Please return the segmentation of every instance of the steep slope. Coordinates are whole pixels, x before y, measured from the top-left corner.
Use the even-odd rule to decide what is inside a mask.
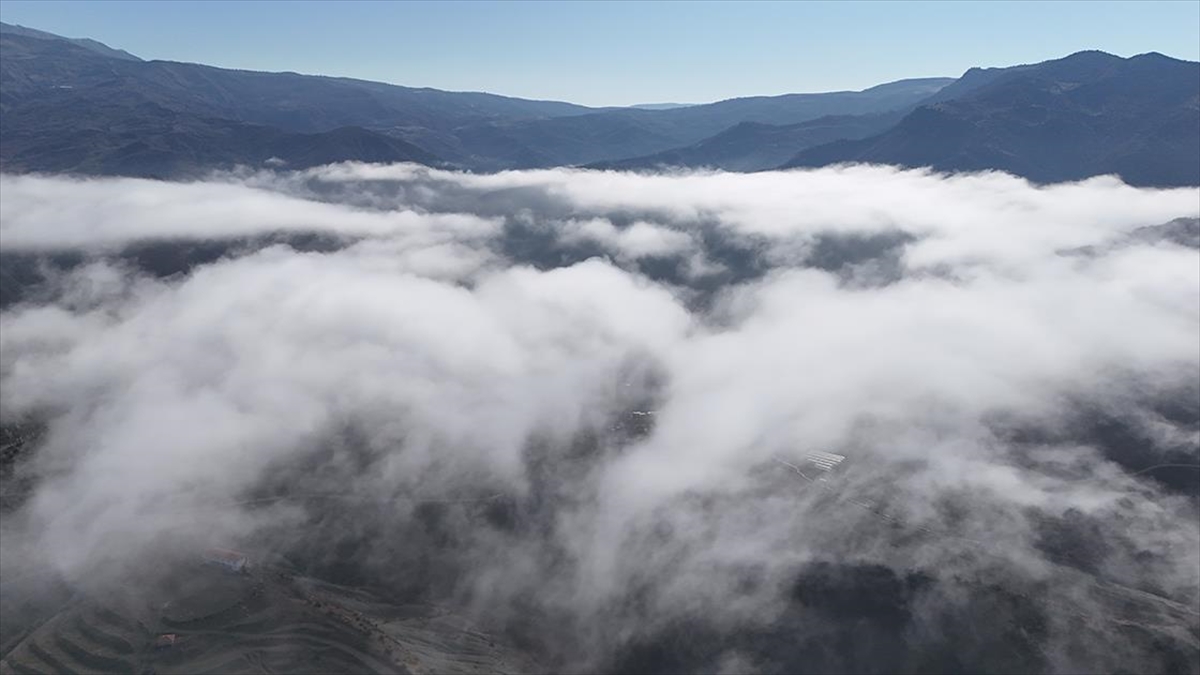
[[[865,162],[927,167],[947,171],[1000,169],[1040,182],[1073,180],[1114,172],[1131,184],[1151,186],[1200,185],[1200,63],[1180,61],[1153,52],[1125,59],[1100,52],[1082,52],[1060,60],[1009,69],[969,72],[960,86],[947,87],[941,95],[954,97],[917,108],[891,129],[867,139],[836,142],[802,151],[784,167],[811,167],[843,162]]]

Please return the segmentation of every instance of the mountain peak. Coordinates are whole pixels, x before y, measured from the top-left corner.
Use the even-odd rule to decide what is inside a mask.
[[[1089,50],[1082,50],[1072,53],[1060,60],[1078,59],[1085,58],[1096,58],[1108,60],[1120,60],[1120,57],[1102,50],[1091,49]]]
[[[1126,60],[1119,56],[1099,50],[1083,50],[1071,54],[1060,59],[1055,59],[1039,64],[1032,64],[1036,66],[1043,66],[1047,64],[1054,63],[1078,65],[1106,65]]]

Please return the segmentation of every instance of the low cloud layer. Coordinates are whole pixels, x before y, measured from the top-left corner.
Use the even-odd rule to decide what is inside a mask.
[[[0,413],[4,422],[44,424],[45,437],[17,472],[36,486],[21,507],[4,515],[9,560],[36,561],[76,580],[188,541],[259,545],[306,559],[314,572],[349,564],[362,582],[457,603],[534,648],[552,667],[576,671],[879,672],[893,670],[1167,671],[1200,667],[1200,253],[1195,246],[1200,197],[1196,189],[1140,190],[1108,177],[1044,187],[999,173],[951,176],[881,167],[839,167],[794,173],[654,175],[558,170],[471,175],[418,167],[341,164],[294,173],[238,172],[190,183],[32,176],[0,176],[4,311],[0,316]],[[847,457],[826,475],[805,462],[814,450]]]

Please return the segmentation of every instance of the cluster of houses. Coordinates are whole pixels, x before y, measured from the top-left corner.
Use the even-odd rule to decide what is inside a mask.
[[[812,451],[804,457],[805,461],[821,471],[829,471],[845,460],[845,456],[837,454],[818,451]]]

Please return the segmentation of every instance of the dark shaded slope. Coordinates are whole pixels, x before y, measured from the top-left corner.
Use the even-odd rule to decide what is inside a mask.
[[[887,132],[862,140],[837,142],[802,151],[784,167],[812,167],[844,162],[861,162],[930,167],[945,171],[1000,169],[1040,182],[1058,182],[1114,173],[1135,186],[1200,185],[1200,63],[1180,61],[1152,53],[1125,59],[1097,52],[1083,52],[1060,60],[1003,70],[968,73],[974,83],[958,97],[918,108]],[[944,95],[955,95],[949,86]]]

